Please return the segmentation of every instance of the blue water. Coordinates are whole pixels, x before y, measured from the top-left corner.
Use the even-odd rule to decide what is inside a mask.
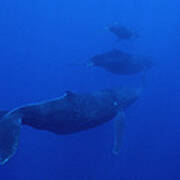
[[[93,69],[80,66],[73,66],[72,64],[80,64],[95,54],[105,52],[114,48],[120,48],[129,52],[133,52],[151,56],[158,62],[156,67],[149,71],[147,75],[147,84],[140,99],[126,111],[126,128],[124,134],[123,146],[119,155],[115,156],[111,153],[113,142],[113,121],[102,126],[86,131],[72,135],[64,136],[58,136],[48,132],[35,130],[29,127],[23,127],[21,131],[20,142],[16,155],[6,164],[0,168],[0,179],[5,180],[98,180],[174,180],[180,180],[180,145],[179,141],[180,135],[180,86],[179,82],[180,72],[180,53],[179,49],[180,39],[180,2],[176,0],[153,0],[149,1],[135,0],[118,1],[114,0],[63,0],[59,1],[55,0],[20,0],[16,1],[0,1],[0,8],[0,106],[2,110],[11,109],[27,103],[44,100],[62,95],[65,90],[70,90],[76,92],[89,92],[109,87],[114,87],[123,84],[138,84],[139,75],[121,77],[107,72],[98,68]],[[140,34],[140,38],[117,44],[115,36],[105,30],[105,26],[118,21],[134,29]]]

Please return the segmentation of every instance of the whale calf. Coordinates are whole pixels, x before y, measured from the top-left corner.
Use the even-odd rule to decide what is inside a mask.
[[[146,71],[151,68],[155,65],[154,61],[150,58],[145,56],[138,55],[134,55],[117,49],[113,49],[113,50],[100,54],[98,54],[89,59],[87,65],[90,67],[100,67],[112,73],[120,75],[129,75],[137,73]]]
[[[50,100],[42,102],[36,103],[31,104],[20,107],[8,112],[4,111],[0,112],[0,164],[3,164],[9,160],[15,153],[18,145],[20,130],[23,125],[27,125],[40,130],[44,130],[52,132],[56,134],[70,134],[81,131],[96,127],[115,118],[119,113],[119,117],[115,119],[114,133],[115,131],[114,149],[114,153],[118,153],[121,143],[122,134],[124,125],[124,120],[125,116],[124,113],[125,109],[135,102],[139,96],[142,88],[127,88],[124,87],[116,89],[110,89],[99,91],[92,93],[83,94],[79,94],[67,91],[63,96]]]

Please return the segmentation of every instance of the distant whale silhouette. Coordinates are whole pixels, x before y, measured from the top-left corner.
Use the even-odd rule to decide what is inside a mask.
[[[100,67],[106,70],[115,74],[122,75],[129,75],[137,73],[146,71],[154,66],[155,66],[154,60],[153,62],[151,58],[150,58],[143,56],[130,54],[122,51],[120,50],[114,49],[110,51],[100,54],[98,54],[89,59],[88,63],[87,65],[89,66]]]
[[[118,40],[128,40],[133,38],[137,38],[138,36],[136,32],[134,32],[125,26],[122,25],[118,23],[113,23],[113,24],[106,27],[106,29],[107,29],[117,37],[118,37]]]
[[[119,116],[115,121],[115,133],[114,152],[118,153],[121,143],[122,134],[124,125],[124,110],[136,101],[139,96],[141,92],[141,88],[127,88],[123,87],[116,90],[111,89],[107,90],[98,91],[91,94],[78,94],[70,92],[67,92],[61,97],[46,101],[23,106],[13,110],[9,112],[5,111],[1,111],[0,116],[0,164],[3,164],[9,160],[15,153],[17,148],[21,125],[27,125],[37,129],[50,131],[56,134],[70,134],[88,129],[93,128],[113,119],[119,114]]]

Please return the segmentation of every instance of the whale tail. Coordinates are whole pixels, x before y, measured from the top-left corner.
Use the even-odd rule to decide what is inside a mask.
[[[16,114],[17,113],[9,112],[11,113],[6,113],[6,114],[2,116],[0,114],[0,165],[2,165],[6,163],[15,153],[17,149],[20,132],[21,126],[21,117]]]

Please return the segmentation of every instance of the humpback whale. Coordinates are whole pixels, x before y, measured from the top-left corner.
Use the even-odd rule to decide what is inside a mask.
[[[118,40],[126,40],[138,37],[137,33],[135,32],[134,32],[128,28],[124,26],[119,24],[120,23],[114,23],[111,25],[106,27],[107,31],[108,30],[116,36],[118,37]]]
[[[3,110],[0,114],[0,164],[3,164],[9,160],[15,153],[18,146],[19,136],[22,125],[27,125],[40,130],[44,130],[52,132],[61,135],[70,134],[96,127],[109,121],[115,118],[115,122],[114,130],[115,134],[114,139],[114,145],[113,152],[117,154],[120,148],[124,124],[124,120],[125,116],[124,112],[126,109],[128,107],[136,101],[140,94],[142,88],[134,88],[123,87],[116,89],[109,89],[98,91],[91,93],[81,94],[75,93],[68,91],[62,96],[54,99],[41,102],[37,103],[30,104],[19,107],[8,112]],[[115,117],[119,114],[118,118]]]
[[[150,58],[145,56],[138,55],[134,55],[120,50],[114,49],[113,50],[100,54],[98,54],[89,59],[87,65],[91,67],[100,67],[112,73],[120,75],[129,75],[137,73],[146,71],[151,68],[155,65],[154,61]]]

